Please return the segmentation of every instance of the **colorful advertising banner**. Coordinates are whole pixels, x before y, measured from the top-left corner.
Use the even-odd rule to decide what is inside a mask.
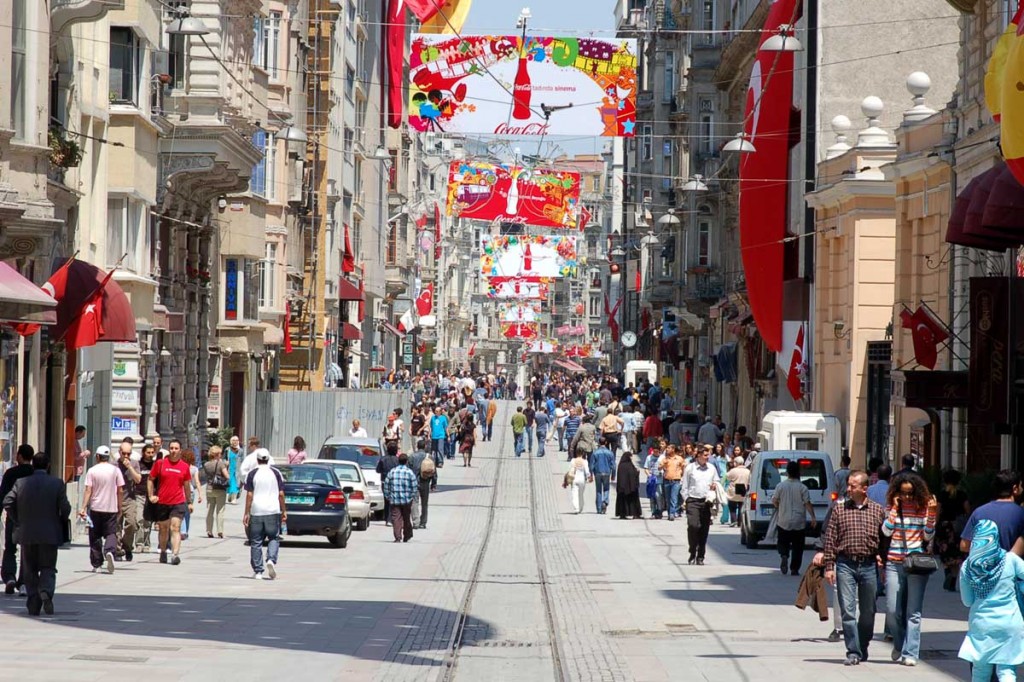
[[[466,218],[491,221],[498,219],[508,222],[516,222],[545,227],[574,229],[578,227],[578,210],[580,195],[580,176],[578,172],[526,168],[475,161],[455,161],[450,166],[447,205],[448,214]]]
[[[501,322],[501,332],[503,337],[510,339],[520,338],[529,340],[537,338],[539,334],[539,325],[536,323],[520,322]]]
[[[511,235],[503,236],[483,235],[482,240],[481,271],[485,277],[508,277],[515,278],[530,277],[551,278],[572,277],[576,275],[578,266],[575,237],[535,235]]]
[[[549,339],[545,340],[538,339],[538,340],[533,341],[527,351],[529,353],[550,354],[556,352],[558,345],[558,341]]]
[[[614,39],[559,37],[517,36],[466,35],[458,37],[414,33],[410,56],[409,123],[415,130],[481,134],[633,137],[636,120],[636,40]],[[572,111],[560,110],[572,106]]]
[[[502,301],[497,304],[498,320],[505,322],[537,322],[542,311],[543,301],[539,300],[533,300],[531,301]]]
[[[523,300],[546,299],[548,295],[550,280],[542,278],[526,278],[490,277],[488,281],[488,298],[505,299],[511,298]]]

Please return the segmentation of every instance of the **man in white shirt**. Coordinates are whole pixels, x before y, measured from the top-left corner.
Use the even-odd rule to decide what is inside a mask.
[[[368,434],[365,428],[361,426],[361,421],[355,418],[352,422],[352,426],[349,432],[349,436],[355,438],[367,438]]]
[[[240,480],[246,481],[251,472],[256,469],[261,454],[265,453],[270,466],[274,466],[274,460],[267,449],[260,447],[260,441],[257,439],[250,439],[250,442],[256,446],[251,452],[246,455],[241,464],[239,470]]]
[[[703,565],[705,559],[707,539],[710,531],[712,502],[709,500],[714,493],[714,486],[718,478],[717,469],[708,462],[712,447],[708,444],[697,454],[695,462],[685,468],[682,485],[682,497],[684,501],[688,528],[689,564]]]
[[[89,524],[90,561],[95,572],[106,562],[107,573],[114,573],[114,556],[117,546],[117,522],[122,510],[122,497],[121,492],[125,484],[125,480],[119,468],[110,463],[111,452],[109,446],[103,445],[96,449],[97,464],[88,469],[85,478],[85,490],[82,507],[78,515],[83,519],[88,518]]]
[[[251,565],[254,572],[254,580],[264,580],[264,568],[271,579],[275,579],[282,525],[287,519],[283,477],[279,471],[272,467],[270,454],[266,449],[260,448],[254,452],[257,462],[256,468],[249,472],[245,479],[246,501],[243,523],[247,528],[250,545]],[[262,548],[265,538],[268,542],[267,554],[265,563]]]

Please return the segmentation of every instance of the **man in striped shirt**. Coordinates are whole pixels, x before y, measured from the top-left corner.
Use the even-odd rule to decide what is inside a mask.
[[[580,427],[582,420],[578,410],[573,408],[570,413],[565,422],[564,441],[570,445]],[[568,462],[573,459],[573,452],[571,447],[568,447]]]
[[[833,508],[826,532],[823,553],[827,580],[832,585],[839,585],[839,605],[842,616],[843,632],[847,650],[845,665],[852,666],[868,659],[868,646],[873,635],[877,586],[876,581],[876,566],[880,564],[880,535],[885,513],[882,507],[867,497],[868,475],[863,471],[852,471],[848,479],[846,500]]]

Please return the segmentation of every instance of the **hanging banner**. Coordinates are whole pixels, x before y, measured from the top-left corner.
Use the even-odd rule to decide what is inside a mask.
[[[486,277],[527,277],[556,278],[576,276],[578,267],[575,237],[534,235],[511,235],[503,236],[484,235],[482,239],[481,272]]]
[[[498,320],[505,322],[537,322],[542,310],[543,301],[539,300],[531,301],[502,301],[497,304]]]
[[[547,299],[551,280],[543,278],[528,278],[490,277],[488,281],[488,298],[505,299],[511,298],[523,300],[531,299]]]
[[[578,209],[580,197],[580,174],[576,172],[541,169],[526,169],[518,166],[500,165],[474,161],[455,161],[450,165],[447,204],[448,214],[466,218],[491,221],[498,219],[544,227],[574,229],[578,227]]]
[[[583,326],[578,326],[564,325],[555,329],[555,334],[560,338],[571,336],[582,336],[586,335],[586,328]]]
[[[553,135],[633,137],[636,121],[636,40],[562,37],[513,36],[465,35],[460,37],[414,34],[410,54],[409,125],[418,131],[510,135]],[[571,105],[572,111],[560,110]]]
[[[517,322],[512,323],[506,322],[501,322],[501,332],[502,336],[508,339],[520,338],[529,340],[534,339],[539,335],[539,326],[537,323]]]
[[[539,339],[532,342],[527,351],[529,353],[550,354],[556,352],[558,348],[558,340],[548,339],[543,340]]]

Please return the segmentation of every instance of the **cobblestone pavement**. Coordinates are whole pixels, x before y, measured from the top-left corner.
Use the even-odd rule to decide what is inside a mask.
[[[921,665],[909,669],[889,663],[888,645],[875,641],[871,661],[856,668],[842,667],[843,646],[825,641],[831,625],[792,607],[798,579],[779,575],[773,549],[748,550],[739,544],[735,529],[714,526],[706,566],[687,566],[685,522],[621,521],[594,513],[593,488],[588,486],[585,513],[572,515],[567,493],[560,486],[565,457],[549,448],[545,459],[513,458],[506,405],[492,443],[478,443],[473,468],[451,460],[440,471],[440,488],[431,498],[429,527],[407,544],[392,544],[391,529],[376,521],[368,531],[355,533],[347,549],[334,549],[319,539],[284,543],[277,581],[253,581],[240,527],[241,505],[228,507],[228,539],[207,539],[203,530],[205,509],[198,508],[180,566],[160,565],[155,555],[140,555],[111,575],[91,573],[84,545],[60,552],[55,616],[28,618],[22,599],[0,596],[0,638],[5,643],[0,679],[53,680],[314,680],[442,680],[450,669],[456,680],[558,680],[560,670],[567,680],[819,680],[966,680],[967,666],[955,658],[965,627],[965,609],[935,581],[928,588]],[[460,617],[485,538],[493,500],[493,523],[464,621]],[[449,668],[449,647],[460,622],[463,635],[456,666]],[[547,610],[540,583],[546,578],[551,600]]]

